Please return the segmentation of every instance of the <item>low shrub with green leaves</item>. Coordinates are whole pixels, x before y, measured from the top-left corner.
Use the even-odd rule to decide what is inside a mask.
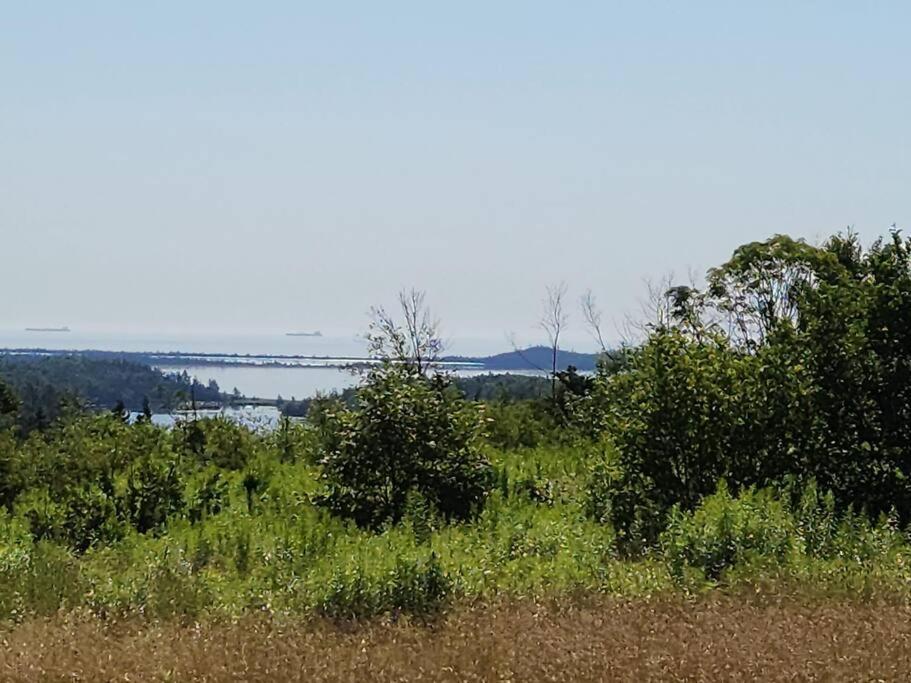
[[[705,498],[692,513],[684,513],[675,508],[670,515],[670,521],[661,538],[662,549],[674,577],[683,577],[685,567],[698,568],[710,580],[719,580],[725,570],[731,567],[760,560],[780,565],[787,563],[791,555],[798,551],[798,537],[794,518],[783,503],[769,490],[758,491],[748,490],[733,498],[722,480],[716,493]]]
[[[671,574],[677,582],[691,585],[694,580],[725,581],[732,583],[764,579],[799,583],[818,587],[826,584],[856,586],[877,575],[885,587],[895,585],[909,575],[907,567],[911,557],[911,547],[895,516],[884,514],[874,521],[851,510],[836,512],[832,493],[820,494],[816,482],[811,481],[801,490],[788,485],[782,489],[745,490],[734,496],[722,480],[715,494],[707,497],[690,513],[673,508],[668,526],[661,536],[661,550]]]
[[[326,451],[321,461],[323,481],[326,491],[319,501],[336,514],[352,519],[361,526],[375,528],[402,520],[409,494],[417,491],[446,519],[467,519],[481,507],[492,484],[492,470],[481,450],[482,412],[451,389],[448,378],[440,375],[428,377],[406,365],[386,362],[371,371],[358,393],[357,409],[341,407],[328,416]]]

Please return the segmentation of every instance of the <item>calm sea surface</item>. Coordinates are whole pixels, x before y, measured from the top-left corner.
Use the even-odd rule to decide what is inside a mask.
[[[235,388],[246,396],[271,399],[280,396],[285,399],[310,397],[318,393],[327,393],[333,391],[339,391],[356,383],[357,377],[346,371],[336,368],[243,367],[235,366],[188,366],[175,367],[161,366],[162,370],[170,372],[181,372],[185,370],[191,375],[205,383],[214,379],[223,391],[232,392]]]

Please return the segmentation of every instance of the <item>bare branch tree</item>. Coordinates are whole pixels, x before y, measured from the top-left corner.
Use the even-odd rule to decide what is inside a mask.
[[[438,364],[444,345],[440,335],[440,321],[433,317],[429,308],[425,301],[425,293],[414,288],[399,292],[399,305],[403,323],[400,323],[381,306],[371,308],[370,314],[372,319],[366,337],[370,354],[373,358],[386,359],[412,367],[419,374],[426,374]]]
[[[556,401],[556,387],[560,336],[568,321],[568,315],[564,307],[564,302],[567,292],[567,287],[565,282],[547,287],[544,302],[544,309],[539,324],[547,335],[551,352],[551,389],[552,399]]]
[[[670,320],[670,310],[666,292],[671,288],[674,281],[673,273],[656,280],[647,277],[643,279],[646,292],[645,297],[638,300],[640,310],[638,316],[628,313],[624,315],[623,324],[619,326],[618,333],[623,344],[629,346],[635,346],[648,336],[650,331],[658,327],[666,326]]]
[[[607,348],[603,338],[602,329],[602,312],[598,306],[593,292],[589,289],[581,297],[580,302],[585,323],[588,328],[590,334],[598,344],[602,353],[607,353]]]

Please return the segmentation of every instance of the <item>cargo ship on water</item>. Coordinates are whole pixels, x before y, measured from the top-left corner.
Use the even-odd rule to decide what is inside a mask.
[[[25,328],[25,332],[57,333],[67,333],[71,332],[70,328],[66,326],[62,327],[29,327]]]
[[[294,337],[322,337],[322,332],[318,330],[311,332],[287,332],[285,336]]]

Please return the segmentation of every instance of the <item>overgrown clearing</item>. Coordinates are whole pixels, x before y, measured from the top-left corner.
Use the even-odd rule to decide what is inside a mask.
[[[381,309],[368,336],[377,360],[347,401],[323,397],[310,403],[307,421],[262,434],[222,420],[190,420],[170,430],[115,414],[68,413],[41,429],[16,430],[18,398],[0,384],[0,621],[7,623],[9,667],[72,667],[139,667],[135,676],[302,677],[583,679],[697,677],[903,678],[909,657],[906,627],[911,593],[911,243],[896,233],[865,251],[850,234],[816,247],[782,236],[739,248],[730,262],[710,272],[706,291],[674,286],[662,294],[642,344],[613,355],[592,378],[554,368],[549,396],[525,401],[471,401],[432,368],[441,345],[420,293],[402,294],[403,326]],[[558,289],[549,298],[554,358],[563,314]],[[106,678],[120,671],[93,669],[84,676]]]

